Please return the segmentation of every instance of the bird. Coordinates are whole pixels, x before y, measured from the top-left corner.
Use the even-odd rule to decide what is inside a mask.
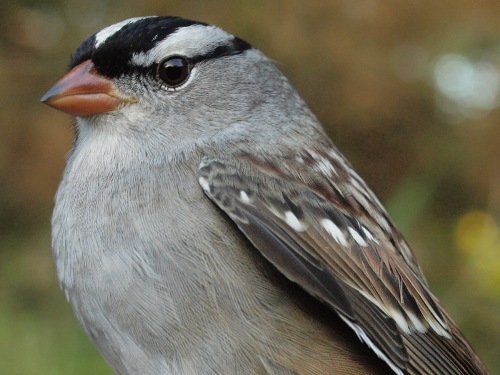
[[[329,138],[319,121],[272,60],[247,42],[210,24],[172,16],[149,16],[128,19],[102,29],[85,40],[72,55],[67,73],[44,94],[40,101],[74,117],[74,140],[56,196],[52,220],[52,246],[59,282],[82,328],[116,374],[271,374],[275,375],[364,374],[488,374],[484,365],[431,290],[410,247],[387,214],[381,203]]]

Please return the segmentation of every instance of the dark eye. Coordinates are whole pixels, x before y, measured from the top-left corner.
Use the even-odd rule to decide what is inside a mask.
[[[190,70],[189,63],[184,57],[175,56],[167,59],[160,63],[158,69],[158,77],[168,85],[174,87],[178,86],[185,82],[189,76]]]

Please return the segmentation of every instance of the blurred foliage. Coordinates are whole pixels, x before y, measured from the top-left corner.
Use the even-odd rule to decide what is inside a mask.
[[[111,374],[79,328],[62,293],[58,289],[50,251],[50,209],[72,136],[71,118],[38,104],[38,98],[63,74],[69,54],[87,36],[106,25],[133,16],[152,14],[178,15],[216,24],[252,43],[274,59],[315,112],[337,144],[385,204],[417,254],[433,290],[472,343],[493,374],[500,373],[498,350],[500,341],[500,115],[500,2],[494,0],[472,1],[454,0],[407,2],[388,0],[354,0],[205,1],[197,0],[147,1],[55,0],[25,1],[2,0],[0,18],[0,294],[0,374]]]

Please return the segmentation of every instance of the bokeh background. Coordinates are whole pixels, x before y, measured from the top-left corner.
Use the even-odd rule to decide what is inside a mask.
[[[176,1],[51,0],[25,1],[0,0],[0,374],[112,374],[79,328],[62,293],[58,290],[50,247],[50,218],[52,201],[72,138],[71,118],[39,104],[39,98],[63,73],[70,54],[84,38],[106,25],[133,16],[155,14],[178,15],[217,24],[254,44],[275,60],[312,108],[338,145],[382,200],[416,252],[432,288],[486,363],[492,374],[500,374],[500,68],[500,2],[496,0],[384,1],[380,0]]]

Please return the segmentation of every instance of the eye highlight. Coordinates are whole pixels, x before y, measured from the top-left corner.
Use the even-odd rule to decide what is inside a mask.
[[[188,78],[190,73],[190,65],[187,59],[183,57],[179,56],[173,56],[168,58],[161,62],[158,66],[158,77],[167,85],[174,88],[179,86],[185,82]]]

